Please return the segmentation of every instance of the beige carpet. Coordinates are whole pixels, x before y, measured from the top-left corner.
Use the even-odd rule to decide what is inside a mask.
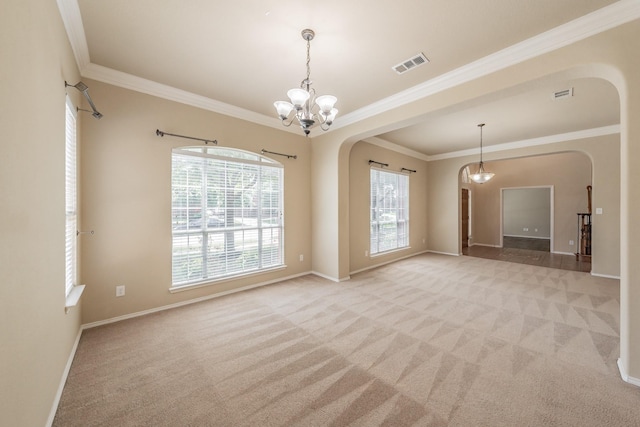
[[[348,282],[337,283],[311,276],[84,331],[54,420],[54,426],[535,426],[640,426],[640,389],[622,382],[615,364],[619,354],[619,285],[617,280],[599,278],[583,273],[467,257],[454,257],[426,254],[355,275]]]

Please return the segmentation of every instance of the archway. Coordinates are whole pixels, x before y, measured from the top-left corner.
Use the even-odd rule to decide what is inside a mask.
[[[410,121],[419,120],[429,112],[455,104],[455,100],[464,101],[491,90],[499,90],[511,84],[523,84],[535,82],[538,74],[528,72],[532,68],[516,66],[517,71],[504,74],[507,80],[500,80],[503,70],[492,74],[490,78],[480,78],[467,84],[464,91],[453,91],[451,97],[432,97],[421,99],[396,109],[393,114],[362,120],[352,127],[348,126],[313,140],[314,153],[323,151],[321,157],[331,161],[331,166],[327,167],[318,175],[314,172],[313,189],[318,189],[323,201],[328,198],[335,200],[332,218],[338,222],[329,226],[330,233],[315,239],[322,234],[322,226],[331,223],[331,219],[314,225],[314,270],[317,258],[337,247],[339,253],[333,257],[333,278],[348,278],[349,264],[349,225],[348,154],[354,142],[374,135],[396,125],[400,127]],[[640,191],[629,187],[630,172],[628,164],[633,163],[631,153],[640,149],[629,146],[629,133],[640,133],[640,124],[634,126],[629,122],[627,82],[623,75],[633,75],[634,67],[623,63],[623,72],[610,65],[594,64],[571,67],[571,63],[556,64],[552,66],[547,63],[545,68],[565,70],[552,75],[547,73],[547,78],[562,76],[566,78],[594,77],[604,79],[612,83],[620,94],[621,115],[620,126],[616,131],[595,129],[593,134],[572,134],[566,141],[554,141],[554,150],[583,150],[584,144],[592,145],[589,155],[595,159],[603,140],[619,144],[623,162],[619,165],[623,180],[617,173],[607,177],[599,174],[597,164],[594,173],[594,180],[615,181],[619,187],[621,204],[620,228],[616,235],[620,236],[622,251],[619,258],[621,285],[621,371],[626,379],[628,370],[640,373],[640,365],[630,368],[631,312],[630,294],[640,292],[630,288],[630,272],[639,269],[628,264],[632,252],[629,238],[626,234],[630,226],[630,194]],[[452,254],[459,254],[459,215],[437,216],[442,210],[454,208],[459,213],[458,174],[461,167],[476,160],[469,155],[456,158],[441,159],[429,163],[427,190],[429,194],[428,218],[428,243],[430,251]],[[526,156],[549,153],[548,149],[539,145],[518,148],[512,153],[507,150],[499,156],[488,152],[487,161],[509,155]],[[332,174],[335,186],[320,188],[324,183],[325,173]],[[314,200],[314,217],[323,213]],[[635,347],[633,351],[640,353],[640,340]],[[403,121],[401,117],[414,117]],[[583,58],[579,55],[574,59]]]
[[[593,158],[581,151],[561,151],[555,153],[513,158],[509,156],[487,163],[487,168],[496,173],[492,180],[482,185],[464,183],[464,167],[461,171],[460,188],[470,187],[475,193],[472,211],[474,227],[472,244],[492,248],[483,251],[478,248],[466,251],[470,255],[485,257],[498,257],[502,259],[580,271],[591,271],[591,261],[584,259],[576,259],[578,226],[576,218],[577,213],[586,211],[588,205],[586,187],[593,184]],[[599,172],[597,202],[604,207],[601,211],[611,213],[597,217],[600,227],[594,240],[599,247],[595,252],[594,274],[609,277],[619,277],[620,272],[619,261],[619,183],[601,179],[603,175],[609,175],[618,168],[616,160],[619,154],[619,144],[616,134],[606,138],[595,138],[586,144],[586,150],[597,149],[598,141],[607,145],[608,151],[598,150],[596,165]],[[526,215],[529,222],[518,225],[524,230],[509,230],[507,234],[522,237],[544,237],[550,232],[549,238],[554,243],[550,249],[551,256],[523,251],[520,257],[516,251],[502,251],[504,231],[503,203],[505,190],[516,188],[531,190],[547,188],[547,200],[549,207],[553,206],[553,216],[546,218],[550,231],[534,228],[545,226]],[[602,162],[613,162],[613,167],[602,166]],[[513,255],[509,260],[505,253]],[[554,197],[549,200],[550,192]]]

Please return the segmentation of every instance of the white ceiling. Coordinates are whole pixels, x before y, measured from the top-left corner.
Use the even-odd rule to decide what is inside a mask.
[[[192,99],[194,105],[279,128],[272,102],[286,99],[286,90],[297,87],[306,74],[306,44],[299,32],[308,27],[317,33],[311,44],[311,76],[317,93],[338,96],[336,127],[360,119],[401,102],[401,96],[465,70],[470,63],[486,60],[504,49],[516,50],[535,37],[541,38],[557,27],[569,28],[577,22],[592,22],[630,0],[367,0],[301,2],[297,0],[134,0],[58,0],[82,76],[142,91],[171,94],[168,98]],[[485,122],[484,141],[486,146],[619,124],[619,99],[612,85],[592,78],[569,81],[543,81],[431,114],[418,123],[381,134],[379,138],[429,156],[478,147],[478,123]],[[423,51],[430,62],[400,76],[391,67]],[[573,98],[553,101],[552,92],[573,87]]]

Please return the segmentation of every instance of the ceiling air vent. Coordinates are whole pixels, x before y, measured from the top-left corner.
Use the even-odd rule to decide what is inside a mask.
[[[419,53],[419,54],[396,65],[391,68],[398,74],[403,74],[411,69],[424,64],[430,61],[428,59],[423,53]]]
[[[557,100],[560,99],[568,98],[573,96],[573,88],[563,90],[559,91],[553,93],[553,99]]]

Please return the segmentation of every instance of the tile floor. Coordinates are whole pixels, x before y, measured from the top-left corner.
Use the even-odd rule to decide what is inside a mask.
[[[591,272],[591,263],[590,258],[581,257],[579,260],[573,255],[556,254],[545,251],[530,249],[526,248],[526,245],[519,244],[520,247],[506,247],[500,248],[474,245],[463,249],[463,255],[488,259],[492,259],[523,264],[535,265],[567,270],[587,272]]]

